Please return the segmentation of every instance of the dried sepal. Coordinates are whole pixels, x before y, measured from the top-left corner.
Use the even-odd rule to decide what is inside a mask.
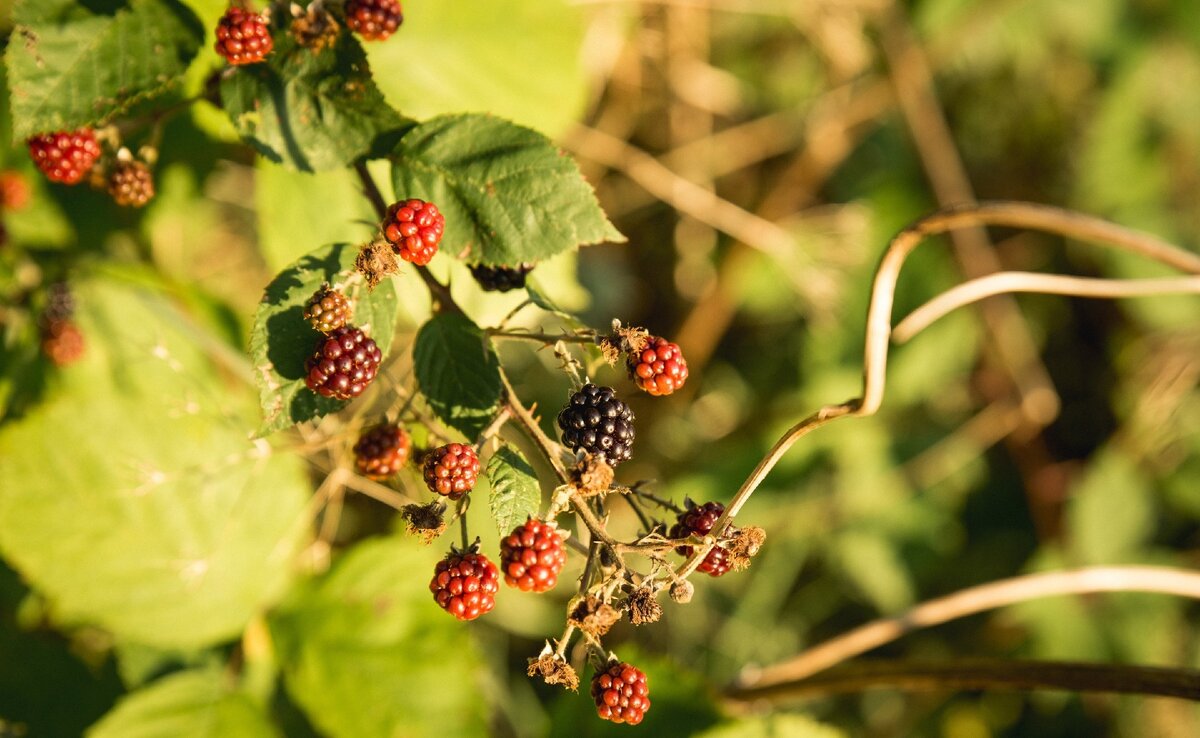
[[[588,595],[576,601],[568,613],[568,623],[575,626],[594,639],[598,639],[604,636],[621,618],[621,612],[592,595]]]
[[[736,571],[744,570],[750,566],[751,558],[759,552],[766,538],[765,530],[759,527],[749,526],[742,528],[736,529],[723,546],[728,553],[732,569]]]
[[[633,625],[638,626],[645,624],[657,622],[663,613],[662,607],[657,600],[657,594],[651,587],[643,586],[635,589],[628,597],[627,604],[630,614],[630,620]]]
[[[400,511],[400,516],[406,523],[406,533],[420,537],[423,543],[427,545],[438,538],[445,531],[446,525],[444,515],[446,508],[445,504],[440,501],[435,501],[425,505],[410,504],[403,507]]]
[[[579,679],[573,667],[554,651],[548,640],[538,658],[528,659],[527,675],[531,677],[540,676],[547,685],[561,685],[572,691],[578,691]]]
[[[381,239],[375,239],[362,247],[355,263],[356,269],[367,281],[369,288],[373,289],[388,276],[398,273],[399,265],[390,245]]]

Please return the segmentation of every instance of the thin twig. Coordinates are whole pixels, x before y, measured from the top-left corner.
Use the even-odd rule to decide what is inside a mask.
[[[489,337],[516,339],[522,339],[539,342],[549,345],[559,342],[586,344],[595,344],[597,335],[594,331],[587,334],[553,334],[542,332],[534,332],[512,331],[497,329],[489,329],[484,332]]]
[[[350,488],[397,510],[401,510],[405,506],[415,501],[383,485],[356,475],[349,475],[345,481],[345,485]]]
[[[569,481],[569,476],[561,460],[561,449],[550,439],[546,435],[538,423],[520,401],[505,372],[502,368],[498,369],[505,392],[505,401],[512,410],[517,419],[537,445],[558,476],[561,481],[565,483]]]

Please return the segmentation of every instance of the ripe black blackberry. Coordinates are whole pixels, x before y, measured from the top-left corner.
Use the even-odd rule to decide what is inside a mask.
[[[527,262],[516,267],[502,266],[489,266],[481,264],[469,266],[471,274],[483,290],[490,291],[506,292],[525,287],[527,275],[531,272],[535,265]]]
[[[476,482],[481,464],[474,448],[466,444],[452,443],[435,449],[426,456],[423,467],[423,477],[429,489],[452,500],[459,499],[472,490]]]
[[[613,660],[593,676],[590,691],[597,708],[599,717],[616,723],[639,724],[650,707],[646,675],[638,669],[627,663]]]
[[[348,297],[324,284],[308,301],[304,309],[304,317],[318,332],[329,333],[349,323],[353,316],[352,306]]]
[[[273,42],[266,19],[261,15],[240,7],[230,7],[218,22],[215,34],[216,38],[215,47],[216,52],[232,65],[242,65],[260,62],[273,50]]]
[[[517,527],[501,541],[501,566],[506,584],[528,592],[546,592],[556,585],[558,576],[565,565],[567,556],[564,543],[554,522],[545,522],[531,518]]]
[[[346,25],[365,40],[384,40],[397,30],[403,21],[401,5],[397,0],[348,0],[345,6]]]
[[[110,195],[118,205],[128,207],[143,207],[153,198],[155,191],[153,176],[149,168],[141,162],[130,161],[120,163],[114,168],[108,179],[107,188]]]
[[[83,128],[68,132],[64,131],[41,134],[28,139],[27,143],[30,155],[36,166],[52,181],[71,185],[79,183],[91,170],[101,153],[100,145],[93,131],[89,128]]]
[[[558,424],[562,431],[562,442],[573,450],[586,452],[613,467],[630,458],[635,434],[633,412],[625,403],[618,399],[613,388],[588,384],[572,395],[567,405],[558,414]]]
[[[383,481],[397,474],[407,461],[410,453],[411,443],[409,434],[399,425],[384,423],[365,431],[354,446],[356,468],[363,476],[375,481]]]
[[[306,362],[306,384],[310,390],[327,397],[345,400],[359,396],[374,379],[382,359],[382,354],[375,342],[355,326],[343,326],[322,337],[317,346],[315,353]]]
[[[499,572],[496,566],[481,553],[452,551],[437,564],[429,588],[439,606],[460,620],[472,620],[492,610],[495,603],[495,596],[499,589]]]
[[[669,532],[669,538],[685,538],[692,535],[704,536],[709,534],[725,509],[722,503],[713,501],[688,509],[678,515],[677,522]],[[719,546],[714,546],[702,562],[697,569],[714,577],[722,576],[730,570],[731,562],[728,553]],[[691,556],[694,550],[693,546],[678,546],[676,552],[686,557]]]

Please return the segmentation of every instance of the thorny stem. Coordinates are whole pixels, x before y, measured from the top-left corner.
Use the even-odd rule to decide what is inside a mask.
[[[498,369],[505,392],[505,401],[527,433],[535,442],[555,471],[561,482],[566,483],[570,481],[566,469],[561,460],[561,450],[544,432],[536,420],[520,401],[507,376],[502,367]]]
[[[642,508],[635,495],[626,493],[623,497],[637,516],[646,533],[652,532],[654,528],[654,524],[647,514]]]
[[[685,512],[684,509],[670,500],[657,496],[652,493],[647,491],[642,488],[642,483],[636,483],[629,488],[629,493],[643,498],[653,503],[666,510],[679,514]]]

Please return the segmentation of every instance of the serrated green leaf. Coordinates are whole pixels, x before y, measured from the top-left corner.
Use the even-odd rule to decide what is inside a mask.
[[[394,736],[464,736],[485,734],[484,701],[479,698],[476,676],[481,665],[477,650],[462,625],[437,607],[426,586],[438,553],[409,539],[389,538],[358,544],[327,576],[301,591],[272,614],[269,625],[288,692],[320,730],[333,738],[368,738]]]
[[[74,129],[104,121],[128,109],[133,104],[177,85],[203,42],[205,32],[194,12],[176,0],[139,0],[87,4],[62,0],[23,0],[14,10],[15,29],[6,53],[13,114],[13,139],[19,142],[39,132]]]
[[[491,488],[491,510],[500,535],[504,536],[531,517],[537,518],[541,502],[541,491],[534,469],[520,452],[505,445],[490,457],[486,469]]]
[[[194,738],[273,738],[279,735],[261,710],[248,696],[233,689],[224,673],[218,669],[206,669],[173,674],[126,696],[103,718],[88,730],[86,738],[177,738],[182,735]]]
[[[0,551],[49,602],[50,613],[59,621],[95,623],[126,639],[164,648],[197,648],[227,639],[240,632],[252,616],[278,596],[290,580],[291,560],[306,535],[303,513],[310,486],[299,459],[246,439],[254,417],[253,391],[248,384],[230,384],[197,339],[199,329],[164,296],[149,287],[111,278],[86,280],[77,285],[78,320],[88,347],[84,360],[61,371],[45,401],[0,432]]]
[[[385,103],[374,82],[361,46],[349,33],[340,34],[334,46],[317,51],[298,45],[289,32],[277,26],[273,31],[275,49],[264,63],[240,66],[221,81],[222,102],[239,134],[270,160],[301,171],[320,171],[340,168],[372,153],[385,154],[396,141],[407,121]]]
[[[407,131],[393,152],[393,183],[398,198],[417,197],[435,202],[447,218],[442,250],[455,255],[467,251],[469,261],[514,266],[524,262],[534,262],[585,244],[626,240],[606,218],[575,162],[540,133],[488,115],[468,114],[438,117]]]
[[[386,282],[373,291],[369,290],[353,269],[358,247],[343,243],[323,246],[311,252],[280,272],[267,287],[255,317],[250,348],[264,419],[259,431],[260,437],[336,411],[349,403],[314,394],[305,384],[305,362],[321,337],[303,318],[304,305],[324,282],[339,288],[351,300],[354,310],[352,322],[375,341],[385,356],[392,342],[398,310],[395,290]]]
[[[466,317],[457,313],[436,315],[422,327],[416,338],[414,348],[414,373],[421,392],[439,418],[471,440],[483,430],[499,405],[502,389],[498,358],[494,350],[486,343],[483,332]]]

